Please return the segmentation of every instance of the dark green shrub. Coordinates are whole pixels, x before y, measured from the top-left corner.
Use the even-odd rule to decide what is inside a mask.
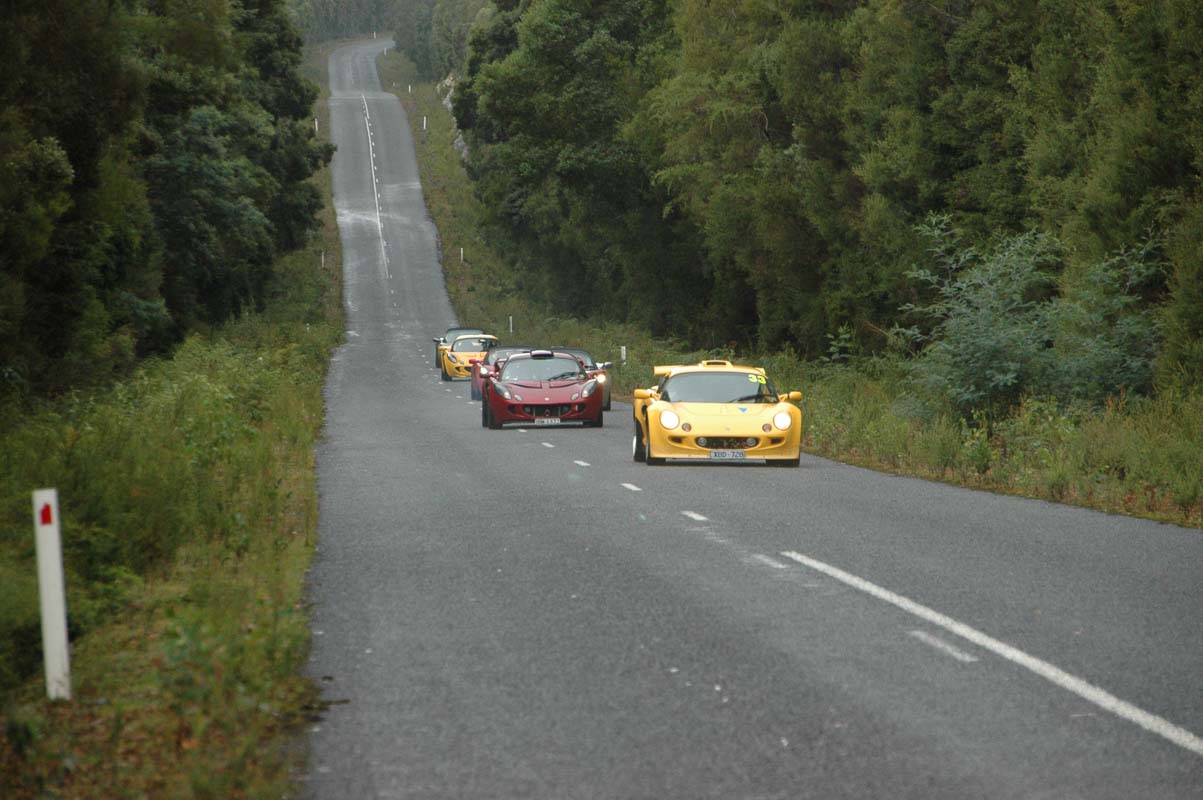
[[[966,243],[946,216],[933,216],[919,229],[931,244],[932,267],[912,269],[908,274],[928,300],[903,307],[921,322],[898,332],[921,350],[911,365],[909,383],[918,396],[938,405],[948,403],[967,418],[981,410],[991,419],[1001,417],[1028,395],[1055,397],[1064,402],[1083,400],[1094,403],[1121,392],[1143,392],[1150,388],[1159,337],[1154,313],[1141,294],[1161,271],[1152,246],[1124,252],[1086,267],[1057,292],[1064,247],[1052,236],[1033,232],[1004,237],[985,250]]]

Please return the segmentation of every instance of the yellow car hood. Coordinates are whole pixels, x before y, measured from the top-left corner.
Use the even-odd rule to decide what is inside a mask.
[[[692,422],[696,425],[715,426],[722,426],[724,432],[738,433],[746,426],[750,431],[759,432],[765,422],[771,422],[775,414],[787,409],[786,405],[778,403],[669,403],[669,407],[676,412],[683,422]]]
[[[783,409],[781,404],[750,403],[746,404],[704,403],[672,403],[671,408],[684,420],[721,419],[729,425],[741,420],[751,420],[759,424],[772,419],[773,415]]]

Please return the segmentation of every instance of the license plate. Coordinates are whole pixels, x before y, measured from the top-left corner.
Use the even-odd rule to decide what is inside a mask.
[[[746,458],[746,453],[742,450],[733,450],[718,449],[710,451],[710,460],[742,460]]]
[[[539,425],[557,425],[561,422],[560,418],[544,417],[539,417],[534,419],[534,424]]]

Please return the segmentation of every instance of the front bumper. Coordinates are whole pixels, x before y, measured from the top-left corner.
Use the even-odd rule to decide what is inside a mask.
[[[708,436],[706,432],[673,430],[655,432],[651,435],[652,455],[658,458],[685,459],[705,461],[738,460],[742,457],[731,455],[741,451],[744,459],[794,460],[800,457],[800,434],[796,431],[773,431],[768,433],[760,431],[743,436],[736,436],[724,431],[721,436]],[[755,444],[749,444],[749,440],[755,440]],[[704,444],[698,442],[704,440]]]
[[[517,424],[522,423],[530,425],[549,424],[551,420],[557,420],[561,423],[593,422],[601,411],[600,394],[585,400],[562,403],[535,403],[499,400],[495,399],[492,403],[491,410],[495,421],[502,424]]]

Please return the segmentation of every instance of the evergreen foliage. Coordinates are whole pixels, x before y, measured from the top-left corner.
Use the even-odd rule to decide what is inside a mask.
[[[898,331],[922,350],[910,365],[910,379],[922,398],[935,400],[935,409],[950,405],[968,418],[981,411],[990,419],[1000,418],[1029,395],[1100,403],[1111,395],[1149,390],[1159,331],[1151,309],[1141,296],[1142,289],[1160,278],[1155,248],[1125,251],[1088,266],[1068,291],[1056,292],[1055,282],[1066,253],[1063,244],[1047,233],[1010,234],[981,252],[953,229],[948,216],[930,218],[921,231],[929,242],[932,267],[916,268],[907,274],[931,299],[903,307],[925,324]]]
[[[84,0],[9,3],[0,30],[0,290],[0,394],[59,391],[125,374],[140,356],[168,350],[198,324],[221,322],[261,303],[275,257],[302,244],[312,227],[321,198],[305,180],[330,157],[329,149],[314,143],[308,120],[316,90],[298,77],[301,41],[284,0],[128,0],[103,4]]]
[[[978,386],[957,402],[1011,402],[1038,388],[1096,400],[1108,391],[1150,389],[1153,361],[1163,382],[1195,382],[1203,375],[1203,86],[1203,13],[1189,0],[1098,5],[1073,0],[793,2],[523,0],[497,3],[473,27],[454,108],[469,143],[471,172],[497,244],[517,261],[527,290],[566,313],[638,321],[710,348],[735,341],[756,348],[794,347],[802,356],[816,359],[843,330],[861,352],[880,351],[933,287],[914,266],[927,260],[923,220],[942,214],[969,258],[998,267],[975,301],[999,331],[1024,329],[1037,313],[1063,383],[1028,379],[1000,360],[994,389]],[[1026,277],[1046,296],[1035,307],[989,294]],[[950,317],[938,339],[957,351]],[[1039,267],[1024,275],[1014,270],[1032,258]]]
[[[414,64],[419,79],[433,82],[459,72],[467,56],[469,33],[475,24],[486,25],[493,14],[492,4],[484,0],[404,0],[398,3],[393,21],[395,46]]]

